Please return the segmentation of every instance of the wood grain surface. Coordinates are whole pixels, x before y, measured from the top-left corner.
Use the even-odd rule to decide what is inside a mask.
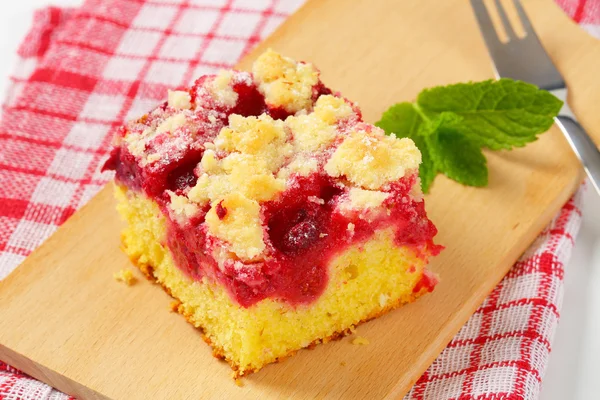
[[[142,279],[131,288],[113,281],[112,273],[131,265],[119,248],[120,222],[115,211],[110,187],[106,188],[0,284],[0,358],[31,375],[80,398],[149,399],[385,398],[402,397],[579,185],[582,175],[578,164],[558,129],[554,128],[537,142],[516,151],[487,153],[491,180],[488,188],[467,188],[439,176],[426,200],[428,212],[440,231],[436,241],[447,248],[430,266],[443,279],[433,294],[358,328],[359,334],[371,340],[369,346],[355,346],[347,339],[306,350],[280,364],[271,365],[244,380],[244,387],[235,386],[228,365],[213,358],[197,331],[169,309],[170,298],[157,286]],[[295,58],[313,61],[321,70],[324,82],[360,103],[367,121],[375,121],[385,108],[395,102],[413,99],[423,87],[492,77],[492,68],[467,0],[354,0],[311,0],[240,65],[246,69],[256,54],[269,46]],[[579,29],[549,0],[523,1],[545,46],[568,82],[571,106],[598,143],[600,138],[600,86],[597,74],[600,63],[600,43]]]

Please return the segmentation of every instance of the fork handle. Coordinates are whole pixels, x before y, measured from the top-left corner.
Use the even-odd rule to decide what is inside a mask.
[[[555,122],[564,134],[569,143],[576,155],[582,163],[585,171],[596,191],[600,196],[600,152],[590,137],[579,123],[573,117],[564,115],[555,116]]]

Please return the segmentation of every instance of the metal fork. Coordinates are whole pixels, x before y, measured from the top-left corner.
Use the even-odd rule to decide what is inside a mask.
[[[508,39],[507,43],[502,43],[499,38],[494,27],[489,13],[483,0],[470,0],[482,34],[493,62],[496,77],[506,77],[531,83],[551,93],[565,103],[555,120],[575,153],[581,162],[589,178],[596,190],[600,195],[600,152],[592,140],[579,123],[567,103],[567,88],[563,78],[544,49],[530,22],[519,0],[513,0],[513,2],[526,34],[522,39],[517,36],[508,18],[501,1],[495,0],[497,11],[506,32]]]

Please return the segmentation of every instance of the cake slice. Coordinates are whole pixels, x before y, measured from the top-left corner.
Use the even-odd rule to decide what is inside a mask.
[[[296,62],[269,50],[257,59],[251,72],[225,71],[198,79],[190,89],[168,92],[168,101],[118,130],[113,151],[105,167],[116,171],[115,185],[118,209],[127,224],[122,236],[125,252],[146,276],[154,280],[179,302],[177,309],[190,323],[201,329],[215,356],[227,360],[240,377],[307,347],[343,336],[357,325],[432,291],[438,279],[425,268],[429,258],[441,249],[431,241],[437,230],[426,215],[418,174],[421,155],[412,140],[385,135],[382,130],[363,121],[357,105],[330,90],[321,82],[318,70],[310,63]]]

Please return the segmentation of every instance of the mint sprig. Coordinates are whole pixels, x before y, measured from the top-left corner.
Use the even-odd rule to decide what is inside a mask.
[[[422,153],[422,163],[419,172],[423,191],[427,194],[436,175],[440,172],[460,183],[471,186],[486,186],[488,182],[488,172],[482,148],[497,150],[521,147],[535,140],[537,136],[550,128],[562,105],[561,101],[551,94],[525,82],[503,78],[497,81],[491,80],[474,83],[462,83],[431,88],[420,92],[415,103],[405,102],[395,104],[387,110],[376,124],[388,134],[394,133],[399,137],[408,137],[413,140]]]

